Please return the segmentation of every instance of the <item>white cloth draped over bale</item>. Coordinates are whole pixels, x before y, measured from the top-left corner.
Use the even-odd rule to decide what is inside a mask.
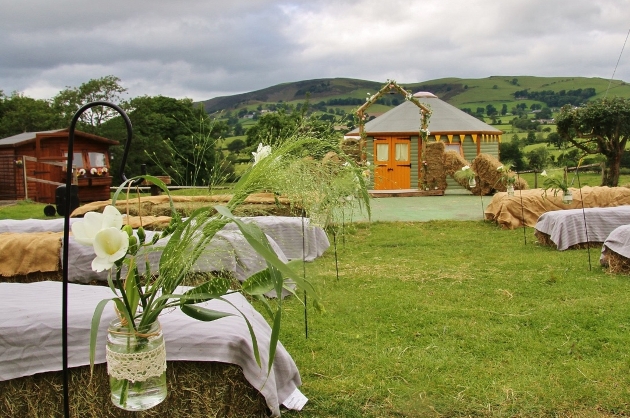
[[[260,226],[267,236],[273,248],[281,260],[285,261],[303,258],[307,261],[311,261],[323,254],[330,244],[325,232],[317,226],[312,226],[309,219],[296,217],[264,216],[258,217],[242,218],[246,222],[254,222]],[[201,255],[193,270],[203,272],[229,272],[242,281],[267,267],[266,263],[246,241],[235,224],[228,224],[225,228],[217,233]],[[90,268],[94,255],[92,248],[78,243],[70,236],[68,272],[69,282],[86,283],[107,280],[107,272],[95,272]],[[0,221],[0,232],[12,233],[52,231],[59,234],[63,229],[63,219],[49,220]],[[63,250],[59,240],[55,247],[49,246],[33,247],[29,253],[14,253],[7,251],[0,252],[0,264],[5,257],[20,265],[16,259],[29,257],[35,259],[28,271],[18,273],[23,274],[38,271],[36,261],[45,253],[52,253],[53,265],[48,271],[55,271],[61,265],[55,261],[62,259]],[[147,255],[153,270],[156,273],[161,251],[153,251]],[[146,231],[147,240],[151,239],[156,232]],[[158,245],[166,245],[167,239],[162,239]],[[145,263],[141,262],[139,266],[142,271]],[[9,250],[11,245],[7,243]]]
[[[576,209],[553,211],[542,214],[536,224],[536,235],[545,234],[556,245],[557,249],[562,251],[579,244],[596,243],[602,244],[613,230],[622,225],[630,223],[630,206],[621,206],[617,207]]]
[[[630,204],[630,189],[623,187],[593,187],[585,186],[580,189],[570,188],[573,195],[573,202],[569,205],[562,204],[562,192],[555,197],[552,190],[548,191],[544,199],[542,189],[521,190],[515,192],[515,196],[510,196],[503,192],[496,193],[485,210],[485,219],[495,221],[502,227],[506,229],[514,229],[524,225],[534,227],[542,214],[551,211],[582,208],[582,203],[586,208],[597,207],[616,207]]]
[[[299,372],[293,360],[284,347],[279,343],[271,372],[267,379],[268,346],[272,330],[264,319],[241,294],[236,293],[225,297],[246,315],[254,329],[259,345],[262,367],[258,367],[254,359],[252,342],[245,321],[233,307],[223,301],[211,301],[201,305],[214,309],[235,314],[210,323],[198,321],[187,316],[178,310],[168,311],[159,317],[165,339],[168,361],[209,361],[235,364],[241,367],[245,377],[265,398],[268,406],[275,416],[280,415],[280,404],[285,403],[299,410],[305,399],[298,389],[301,384]],[[61,310],[62,298],[62,282],[38,282],[29,284],[17,283],[0,283],[0,292],[3,296],[3,302],[0,306],[0,381],[4,381],[45,372],[62,370]],[[106,287],[69,284],[68,325],[68,359],[69,367],[89,365],[89,349],[90,325],[94,309],[99,301],[112,297],[112,291]],[[105,310],[100,324],[96,354],[96,364],[105,362],[105,343],[108,324],[115,316],[113,306],[108,306]]]

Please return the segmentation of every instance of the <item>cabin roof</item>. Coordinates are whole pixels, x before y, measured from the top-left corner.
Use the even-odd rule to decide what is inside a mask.
[[[43,139],[50,138],[68,137],[69,128],[61,129],[33,132],[27,132],[0,139],[0,148],[6,148],[17,147],[33,141],[38,137]],[[120,143],[118,141],[99,136],[76,130],[75,131],[75,138],[81,137],[84,138],[110,145],[116,145]]]

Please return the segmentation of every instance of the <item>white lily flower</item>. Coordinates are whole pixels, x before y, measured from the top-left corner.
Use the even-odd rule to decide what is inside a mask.
[[[466,170],[470,169],[470,166],[466,165],[463,167],[462,166],[462,171],[466,171]]]
[[[497,171],[503,171],[504,167],[503,165],[499,165],[501,166],[497,167]]]
[[[542,175],[540,176],[546,177],[547,175],[546,170],[543,170],[540,174]]]
[[[94,239],[98,232],[105,228],[113,227],[119,229],[122,227],[123,221],[122,215],[120,213],[113,205],[107,205],[102,213],[94,212],[87,212],[82,220],[74,222],[71,226],[74,239],[81,244],[86,245],[93,245]]]
[[[116,261],[122,258],[126,255],[129,245],[129,235],[124,231],[114,227],[110,227],[101,230],[96,235],[93,242],[94,251],[97,257],[92,262],[92,269],[97,272],[109,269],[113,266]]]
[[[256,165],[257,163],[271,154],[271,146],[260,143],[258,147],[256,152],[252,152],[254,159],[253,165]]]

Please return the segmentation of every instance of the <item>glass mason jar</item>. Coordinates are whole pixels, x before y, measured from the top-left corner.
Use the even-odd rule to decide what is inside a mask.
[[[563,193],[563,196],[562,200],[564,204],[571,204],[573,200],[572,193],[569,189],[568,191]]]
[[[514,196],[514,187],[513,185],[509,185],[506,187],[507,195],[512,196]]]
[[[164,340],[159,320],[137,331],[130,330],[128,326],[122,326],[118,318],[109,323],[106,349],[107,369],[110,381],[111,401],[119,408],[130,411],[146,410],[162,402],[167,397],[166,372],[166,354]]]
[[[474,188],[476,186],[476,182],[475,178],[470,178],[472,179],[469,179],[468,183],[470,188]]]

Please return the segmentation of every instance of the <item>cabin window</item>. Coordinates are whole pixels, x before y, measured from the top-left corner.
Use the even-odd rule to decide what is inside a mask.
[[[395,146],[395,160],[398,161],[409,161],[409,144],[407,143],[396,143]]]
[[[104,153],[96,152],[90,152],[88,153],[89,159],[89,166],[92,167],[106,167],[107,165],[107,161],[106,156]]]
[[[388,161],[389,159],[389,145],[387,144],[377,144],[376,147],[376,161],[382,162],[384,161]]]
[[[461,143],[457,142],[459,143],[445,143],[445,151],[453,151],[457,153],[462,156],[463,156],[463,153]]]
[[[72,163],[74,167],[79,168],[83,168],[84,166],[83,156],[82,152],[73,152],[73,159]],[[66,159],[67,161],[68,154],[67,150],[63,152],[64,159]],[[65,167],[64,170],[65,172]]]

